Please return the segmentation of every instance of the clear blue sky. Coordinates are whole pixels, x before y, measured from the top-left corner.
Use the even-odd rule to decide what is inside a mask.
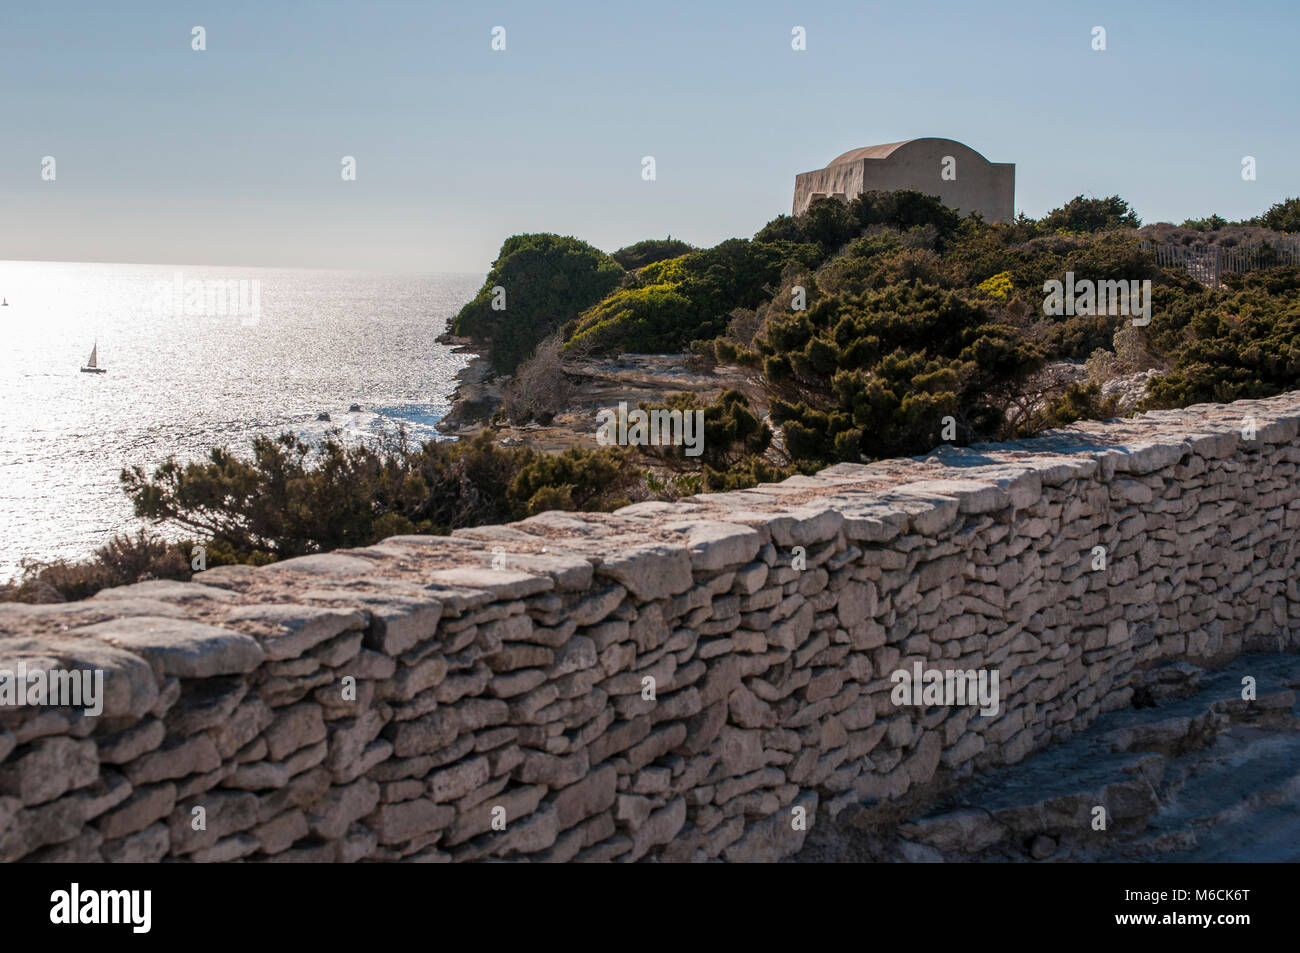
[[[1079,193],[1123,195],[1147,222],[1206,215],[1249,216],[1300,190],[1299,56],[1300,3],[1276,2],[997,2],[765,2],[761,0],[529,2],[106,2],[5,3],[0,23],[0,258],[369,268],[414,271],[485,271],[505,236],[528,230],[574,234],[608,250],[642,238],[673,235],[701,245],[751,233],[790,206],[793,177],[857,146],[922,136],[958,138],[994,161],[1017,162],[1016,208],[1037,216]],[[1107,28],[1107,51],[1093,52],[1090,33],[1096,24]],[[1241,181],[1243,155],[1258,159],[1258,181]],[[357,181],[340,180],[343,155],[357,157]],[[207,51],[191,51],[192,26],[206,27]],[[492,52],[490,30],[506,27],[507,51]],[[57,160],[57,181],[39,179],[45,154]],[[643,155],[656,157],[657,181],[641,180]],[[789,46],[795,24],[807,28],[807,51]]]

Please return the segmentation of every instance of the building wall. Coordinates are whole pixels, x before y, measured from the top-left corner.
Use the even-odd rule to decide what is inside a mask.
[[[989,162],[975,150],[955,141],[931,138],[914,140],[901,146],[886,158],[860,160],[796,176],[794,215],[803,214],[815,192],[843,191],[849,201],[863,191],[913,189],[926,194],[937,195],[949,206],[959,209],[964,216],[979,211],[986,221],[1010,222],[1014,216],[1014,164]],[[941,179],[942,159],[951,155],[956,161],[956,180]]]
[[[850,200],[863,192],[864,162],[847,163],[797,175],[796,179],[793,215],[802,215],[817,193],[830,197],[838,193],[844,193],[846,200]]]
[[[611,514],[546,513],[510,526],[478,527],[447,537],[416,536],[259,567],[214,567],[190,583],[146,582],[61,606],[0,605],[0,670],[56,666],[105,672],[103,713],[0,706],[0,860],[319,860],[776,860],[800,849],[807,828],[849,810],[878,821],[904,797],[913,810],[955,779],[1014,762],[1124,706],[1159,665],[1185,659],[1212,664],[1247,650],[1300,651],[1300,391],[1268,400],[1210,405],[1073,428],[1015,444],[938,449],[930,457],[845,465],[749,490],[631,506]],[[1000,711],[988,718],[969,706],[899,707],[890,674],[913,666],[999,672]]]

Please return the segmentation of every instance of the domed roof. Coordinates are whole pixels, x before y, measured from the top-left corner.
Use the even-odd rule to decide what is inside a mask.
[[[854,149],[844,153],[830,162],[827,167],[868,158],[886,158],[900,147],[914,141],[909,139],[902,141]]]

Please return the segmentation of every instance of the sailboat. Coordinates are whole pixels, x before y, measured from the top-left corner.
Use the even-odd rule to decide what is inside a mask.
[[[7,298],[4,298],[3,301],[0,301],[0,306],[2,306],[7,307],[8,305]]]
[[[97,342],[95,342],[91,352],[86,366],[81,367],[81,371],[87,373],[106,373],[106,368],[102,368],[98,366],[97,357]]]

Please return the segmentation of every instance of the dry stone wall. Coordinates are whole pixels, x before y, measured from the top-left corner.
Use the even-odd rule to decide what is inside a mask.
[[[448,538],[397,537],[371,547],[294,559],[264,568],[215,567],[189,583],[151,582],[105,591],[82,603],[0,607],[0,670],[102,670],[104,710],[0,706],[0,860],[219,861],[778,859],[799,850],[808,828],[847,810],[878,818],[972,772],[1011,763],[1090,724],[1101,712],[1130,704],[1134,689],[1163,663],[1224,660],[1248,649],[1300,649],[1300,440],[1300,393],[1262,401],[1197,407],[1056,432],[1028,442],[935,451],[931,457],[832,467],[814,477],[672,503],[643,503],[606,515],[547,513],[511,526],[472,528]],[[997,671],[1000,709],[989,718],[970,705],[897,706],[890,676],[919,662],[926,668]]]

